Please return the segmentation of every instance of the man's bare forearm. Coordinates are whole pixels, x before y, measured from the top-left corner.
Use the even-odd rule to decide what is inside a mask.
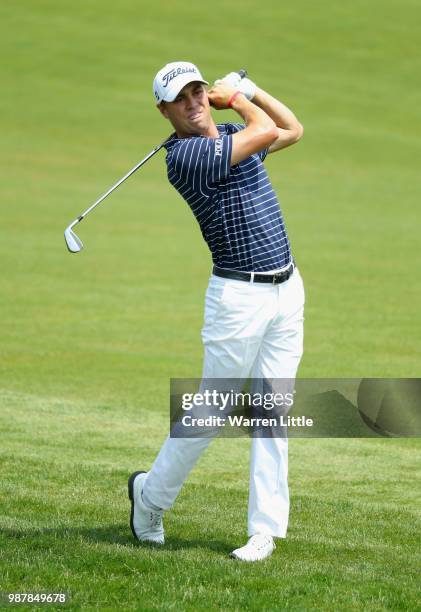
[[[232,138],[231,166],[255,153],[271,146],[278,136],[278,129],[273,120],[261,109],[256,105],[247,100],[245,96],[241,94],[234,99],[231,107],[242,117],[246,124],[245,129],[234,134]]]
[[[233,102],[232,107],[243,119],[248,127],[253,126],[264,129],[270,129],[276,127],[276,123],[274,120],[260,105],[249,102],[244,95],[238,95]]]
[[[274,120],[262,109],[248,100],[245,95],[220,81],[214,84],[208,92],[209,103],[216,109],[225,109],[230,107],[242,117],[246,124],[246,128],[232,135],[231,165],[235,165],[243,160],[260,151],[271,146],[277,139],[279,135],[279,129],[275,124]]]
[[[263,110],[275,123],[277,127],[287,130],[302,132],[303,130],[302,126],[295,115],[288,107],[268,93],[260,88],[257,88],[256,93],[252,101],[255,105]]]

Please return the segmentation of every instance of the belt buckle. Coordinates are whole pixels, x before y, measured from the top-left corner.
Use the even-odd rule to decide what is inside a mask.
[[[275,285],[280,284],[282,281],[282,272],[278,272],[273,275],[273,277],[272,284]]]

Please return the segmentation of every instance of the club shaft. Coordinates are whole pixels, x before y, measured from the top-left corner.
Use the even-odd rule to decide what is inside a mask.
[[[143,159],[139,162],[123,177],[116,183],[105,193],[97,200],[86,210],[71,224],[71,228],[82,220],[97,206],[116,189],[145,163],[161,149],[165,145],[162,143],[154,149]]]

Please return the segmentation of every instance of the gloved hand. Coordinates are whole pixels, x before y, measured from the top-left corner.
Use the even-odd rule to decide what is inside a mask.
[[[245,95],[248,100],[252,100],[256,92],[257,87],[255,83],[248,78],[241,79],[240,75],[236,72],[231,72],[221,79],[224,83],[240,91]]]

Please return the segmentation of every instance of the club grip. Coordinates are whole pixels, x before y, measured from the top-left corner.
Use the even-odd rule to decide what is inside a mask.
[[[241,78],[242,79],[246,77],[247,77],[247,70],[245,69],[240,69],[238,72],[238,73]]]

